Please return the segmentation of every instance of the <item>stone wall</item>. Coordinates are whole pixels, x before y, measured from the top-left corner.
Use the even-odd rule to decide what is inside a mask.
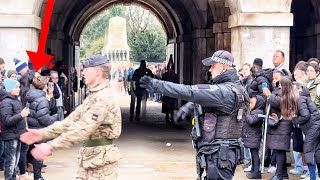
[[[220,50],[226,50],[230,52],[231,52],[231,31],[229,27],[228,26],[228,18],[230,15],[230,10],[229,8],[225,2],[225,0],[210,0],[208,1],[212,11],[214,20],[213,26],[214,40],[214,49],[215,51]]]
[[[39,3],[42,3],[42,0],[24,0],[23,3],[19,0],[0,0],[0,56],[5,60],[6,64],[6,69],[10,70],[14,68],[13,58],[18,58],[26,62],[28,61],[28,56],[25,51],[26,50],[37,51],[39,35],[39,30],[41,27],[41,18],[37,14],[39,13],[40,9]]]

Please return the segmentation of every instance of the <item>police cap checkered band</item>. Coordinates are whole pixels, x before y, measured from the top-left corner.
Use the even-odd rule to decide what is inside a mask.
[[[214,53],[212,57],[207,58],[203,60],[202,59],[202,63],[206,66],[211,66],[212,64],[219,63],[224,64],[229,66],[234,67],[234,58],[228,51],[220,50]]]
[[[110,62],[108,58],[108,57],[100,55],[95,55],[88,58],[89,59],[84,60],[83,65],[84,68],[93,67],[108,63]]]

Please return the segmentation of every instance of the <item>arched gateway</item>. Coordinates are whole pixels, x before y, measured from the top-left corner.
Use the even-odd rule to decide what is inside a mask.
[[[181,82],[189,84],[202,82],[206,70],[200,62],[204,58],[210,56],[216,50],[221,49],[230,50],[235,57],[238,66],[246,62],[251,63],[256,56],[264,59],[266,66],[272,66],[272,55],[275,50],[280,49],[284,51],[287,58],[285,63],[294,62],[300,57],[298,45],[302,44],[297,41],[302,39],[304,47],[308,46],[313,49],[304,54],[301,58],[312,56],[320,57],[320,37],[319,18],[320,6],[317,0],[307,0],[303,2],[310,10],[308,16],[303,15],[304,8],[293,8],[299,6],[298,0],[188,0],[55,0],[55,4],[46,48],[59,59],[63,60],[70,68],[78,64],[80,49],[79,39],[83,29],[88,21],[101,11],[116,5],[139,5],[153,13],[163,25],[168,38],[168,47],[173,48],[179,77]],[[36,50],[37,48],[42,19],[46,3],[46,0],[0,0],[0,56],[8,62],[8,66],[14,67],[10,64],[13,57],[27,55],[21,55],[24,50]],[[305,23],[300,23],[299,19],[295,20],[297,27],[292,30],[293,34],[291,41],[296,43],[290,46],[290,28],[293,24],[294,15],[312,18],[307,24],[311,32],[301,32]],[[293,4],[292,10],[291,14],[291,4]]]

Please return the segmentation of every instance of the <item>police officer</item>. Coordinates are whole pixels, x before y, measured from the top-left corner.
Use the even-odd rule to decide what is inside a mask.
[[[107,77],[111,70],[111,66],[107,57],[103,56],[93,56],[83,61],[84,69],[82,73],[86,80],[85,82],[89,91],[87,98],[67,117],[62,121],[57,122],[52,125],[42,129],[36,130],[31,129],[20,137],[22,141],[29,144],[45,139],[53,139],[46,143],[38,144],[31,154],[37,159],[41,160],[50,155],[52,151],[64,148],[68,148],[77,143],[83,142],[83,147],[80,149],[78,157],[78,169],[76,179],[82,180],[93,179],[113,180],[117,178],[118,165],[118,161],[121,157],[118,148],[112,143],[113,139],[117,139],[120,135],[121,131],[121,115],[120,108],[113,96]]]
[[[205,59],[201,62],[206,66],[211,66],[209,71],[211,72],[212,78],[207,85],[203,84],[193,85],[175,84],[175,83],[158,80],[145,76],[140,80],[141,86],[151,91],[165,94],[163,95],[190,101],[186,105],[186,107],[182,107],[183,112],[179,112],[180,115],[185,116],[191,108],[200,105],[202,106],[202,110],[196,111],[197,113],[200,125],[200,136],[196,137],[197,159],[197,163],[198,179],[201,179],[201,173],[206,170],[206,180],[221,179],[232,179],[240,156],[240,146],[239,137],[240,139],[245,114],[248,108],[248,103],[249,99],[238,78],[236,69],[234,69],[234,58],[228,51],[220,50],[213,54],[213,56]],[[200,111],[203,111],[202,116]]]

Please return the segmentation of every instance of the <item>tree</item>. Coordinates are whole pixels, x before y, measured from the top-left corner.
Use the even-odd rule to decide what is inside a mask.
[[[93,41],[91,45],[85,50],[85,56],[88,57],[92,56],[93,55],[101,54],[102,50],[104,46],[104,37],[101,37],[97,39],[98,40]]]
[[[146,60],[152,62],[161,62],[165,59],[166,41],[166,37],[163,31],[162,27],[160,27],[155,25],[147,28],[142,32],[140,32],[140,35],[136,37],[133,33],[129,37],[129,45],[131,49],[131,59],[136,62],[138,62],[142,60]]]

